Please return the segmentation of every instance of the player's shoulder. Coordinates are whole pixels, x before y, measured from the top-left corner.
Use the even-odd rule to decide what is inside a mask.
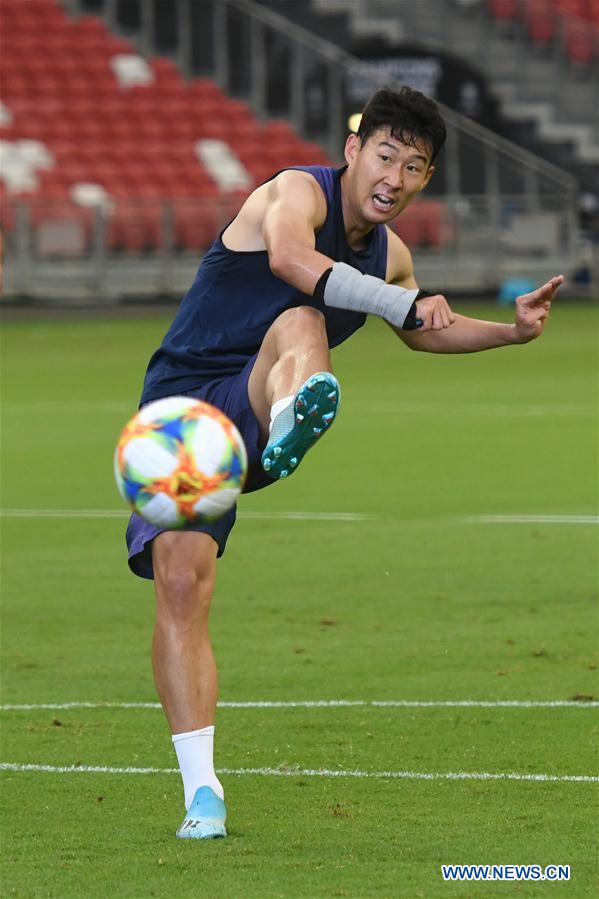
[[[327,201],[324,191],[314,176],[307,171],[295,169],[286,169],[279,173],[269,182],[269,200],[292,204],[298,210],[310,211],[316,220],[325,220],[327,211]]]
[[[301,169],[285,169],[273,177],[268,183],[275,192],[306,192],[311,193],[316,197],[320,196],[324,197],[323,191],[315,176],[309,172]]]
[[[408,281],[414,277],[413,262],[411,252],[403,241],[389,226],[385,226],[387,233],[387,260],[386,281],[400,284],[405,281]]]

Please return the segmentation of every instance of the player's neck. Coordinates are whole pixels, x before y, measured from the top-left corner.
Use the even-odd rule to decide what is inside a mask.
[[[375,225],[364,220],[359,214],[357,215],[347,195],[342,195],[342,205],[344,228],[347,242],[351,249],[355,251],[363,250],[367,246],[369,237]]]
[[[369,223],[361,224],[348,222],[344,218],[345,232],[345,237],[349,245],[354,252],[360,252],[360,250],[365,250],[368,245],[374,226]]]
[[[341,175],[341,202],[345,234],[347,242],[351,249],[358,252],[366,248],[368,244],[370,235],[376,225],[367,220],[361,212],[359,204],[353,196],[352,181],[347,170]]]
[[[346,238],[348,244],[352,250],[358,252],[364,250],[368,245],[369,241],[369,237],[373,229],[374,225],[370,225],[366,228],[354,228],[348,231],[346,227]]]

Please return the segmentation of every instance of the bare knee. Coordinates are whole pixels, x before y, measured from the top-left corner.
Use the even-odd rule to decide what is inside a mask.
[[[280,375],[276,368],[286,370],[295,368],[299,360],[303,359],[309,354],[316,354],[328,353],[328,343],[324,315],[318,310],[308,306],[299,306],[285,311],[278,317],[273,326],[276,345],[276,367],[269,373],[269,379],[276,378]]]
[[[324,315],[318,310],[309,306],[299,306],[287,310],[279,315],[274,324],[277,334],[293,335],[294,339],[306,337],[326,338],[326,331]]]
[[[162,546],[154,549],[153,555],[158,617],[180,624],[188,623],[207,617],[211,602],[214,587],[215,575],[214,552],[208,554],[185,552],[185,547],[164,547],[164,541]]]
[[[207,618],[211,603],[213,588],[212,578],[204,577],[192,568],[181,570],[170,570],[162,571],[156,578],[157,608],[157,614],[159,618],[180,625],[192,624],[193,622]]]

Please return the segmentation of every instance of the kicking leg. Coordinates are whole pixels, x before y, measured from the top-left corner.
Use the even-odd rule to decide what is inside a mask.
[[[156,621],[152,650],[152,658],[156,687],[172,731],[184,785],[187,816],[177,835],[186,838],[208,838],[226,835],[224,824],[226,815],[222,787],[213,768],[214,723],[217,695],[217,673],[208,631],[208,618],[215,579],[217,545],[209,535],[203,533],[166,531],[158,535],[152,545],[156,595]]]
[[[281,314],[268,331],[249,379],[248,387],[251,405],[261,425],[263,435],[268,434],[268,442],[262,457],[262,465],[273,479],[286,477],[294,471],[307,451],[334,420],[339,405],[339,386],[332,372],[324,316],[312,307],[298,307]]]

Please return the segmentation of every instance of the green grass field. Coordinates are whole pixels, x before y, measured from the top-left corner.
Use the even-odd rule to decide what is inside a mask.
[[[282,708],[222,706],[217,717],[217,759],[229,804],[229,839],[190,845],[173,837],[185,811],[168,730],[159,709],[100,705],[155,702],[149,658],[153,611],[152,585],[129,574],[124,549],[125,513],[112,478],[112,453],[116,437],[137,403],[145,363],[169,323],[162,317],[7,322],[3,339],[3,703],[38,707],[2,711],[3,811],[3,894],[12,897],[165,897],[387,897],[594,896],[599,892],[595,834],[597,782],[566,779],[568,775],[596,776],[597,622],[597,527],[580,517],[597,515],[597,308],[565,303],[556,307],[544,338],[531,345],[470,356],[445,357],[411,353],[376,321],[333,355],[344,392],[340,421],[292,480],[241,499],[240,518],[220,567],[212,627],[224,702],[281,701]],[[570,882],[443,882],[441,864],[570,864]],[[511,313],[483,305],[463,311],[480,317],[507,318]],[[571,702],[563,706],[501,706],[505,700]],[[21,769],[24,765],[83,768],[78,773]],[[362,705],[310,707],[317,700],[363,701]],[[447,778],[447,773],[513,775],[509,778]],[[89,702],[89,707],[39,709],[39,705]],[[490,705],[450,706],[449,701],[487,701]],[[116,773],[85,771],[86,766],[120,768]],[[347,513],[334,521],[311,514]],[[130,768],[159,769],[154,773],[125,773]],[[371,705],[403,700],[413,705]]]

